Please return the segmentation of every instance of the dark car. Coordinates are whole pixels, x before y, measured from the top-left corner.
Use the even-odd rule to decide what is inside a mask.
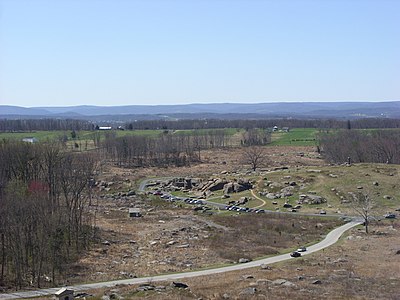
[[[383,216],[387,219],[392,219],[396,218],[396,215],[395,214],[387,213],[389,214],[386,214]]]
[[[297,251],[295,251],[291,253],[290,256],[293,257],[301,257],[301,253]]]

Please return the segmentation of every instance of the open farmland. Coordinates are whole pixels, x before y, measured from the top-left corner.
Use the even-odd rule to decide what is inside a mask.
[[[318,130],[313,128],[294,128],[287,132],[281,131],[273,132],[272,137],[272,141],[271,145],[276,146],[313,146],[317,145],[317,138],[316,133],[317,135]]]

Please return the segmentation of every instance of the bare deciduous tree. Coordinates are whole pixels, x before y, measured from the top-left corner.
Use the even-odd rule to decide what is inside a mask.
[[[360,192],[356,193],[350,193],[352,197],[351,201],[351,205],[353,209],[359,216],[363,218],[364,222],[365,230],[368,235],[369,231],[369,223],[373,208],[374,208],[374,202],[369,193],[367,192]]]
[[[243,150],[242,157],[243,163],[251,165],[252,170],[254,171],[258,168],[266,165],[268,160],[265,148],[261,147],[253,146],[251,147],[247,147]]]

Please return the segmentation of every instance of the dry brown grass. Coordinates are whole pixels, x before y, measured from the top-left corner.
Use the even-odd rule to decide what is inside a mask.
[[[235,215],[231,216],[214,216],[213,219],[218,223],[231,229],[228,231],[219,231],[212,235],[207,244],[211,251],[215,251],[222,258],[235,262],[241,257],[253,259],[259,257],[278,253],[283,249],[298,247],[320,239],[321,235],[329,231],[341,223],[336,219],[316,218],[305,218],[294,215],[272,214],[269,213],[265,214],[246,214],[239,216]]]
[[[272,265],[270,269],[255,268],[216,275],[205,276],[181,280],[189,285],[189,289],[184,291],[175,288],[169,288],[171,282],[153,283],[157,285],[162,285],[167,287],[164,292],[136,292],[134,287],[120,287],[114,290],[128,299],[224,299],[225,296],[229,299],[342,299],[400,299],[399,289],[400,283],[400,255],[395,253],[400,249],[400,224],[398,220],[391,224],[387,222],[373,225],[374,232],[368,236],[359,229],[354,229],[337,244],[325,250],[306,257]],[[272,282],[278,279],[284,279],[291,282],[291,286],[280,285]],[[247,295],[242,293],[250,286],[256,289],[254,295]],[[110,294],[110,289],[94,292],[98,297],[104,294]],[[320,280],[321,284],[313,284],[316,280]]]

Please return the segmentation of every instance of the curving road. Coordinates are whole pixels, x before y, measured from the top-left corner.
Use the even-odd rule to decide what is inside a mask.
[[[194,277],[221,273],[245,269],[259,266],[263,264],[270,264],[297,258],[292,258],[289,253],[249,262],[244,264],[237,264],[229,266],[211,269],[163,275],[152,276],[139,278],[118,280],[96,283],[76,285],[67,287],[74,290],[75,292],[98,288],[111,287],[118,285],[125,285],[151,283],[163,281],[168,281],[177,280]],[[304,256],[319,251],[336,243],[342,234],[348,230],[362,223],[362,221],[354,220],[339,227],[329,232],[323,240],[309,247],[306,252],[301,253]],[[4,294],[0,294],[0,299],[12,299],[27,298],[51,295],[60,289],[60,287],[33,291],[19,292]]]

